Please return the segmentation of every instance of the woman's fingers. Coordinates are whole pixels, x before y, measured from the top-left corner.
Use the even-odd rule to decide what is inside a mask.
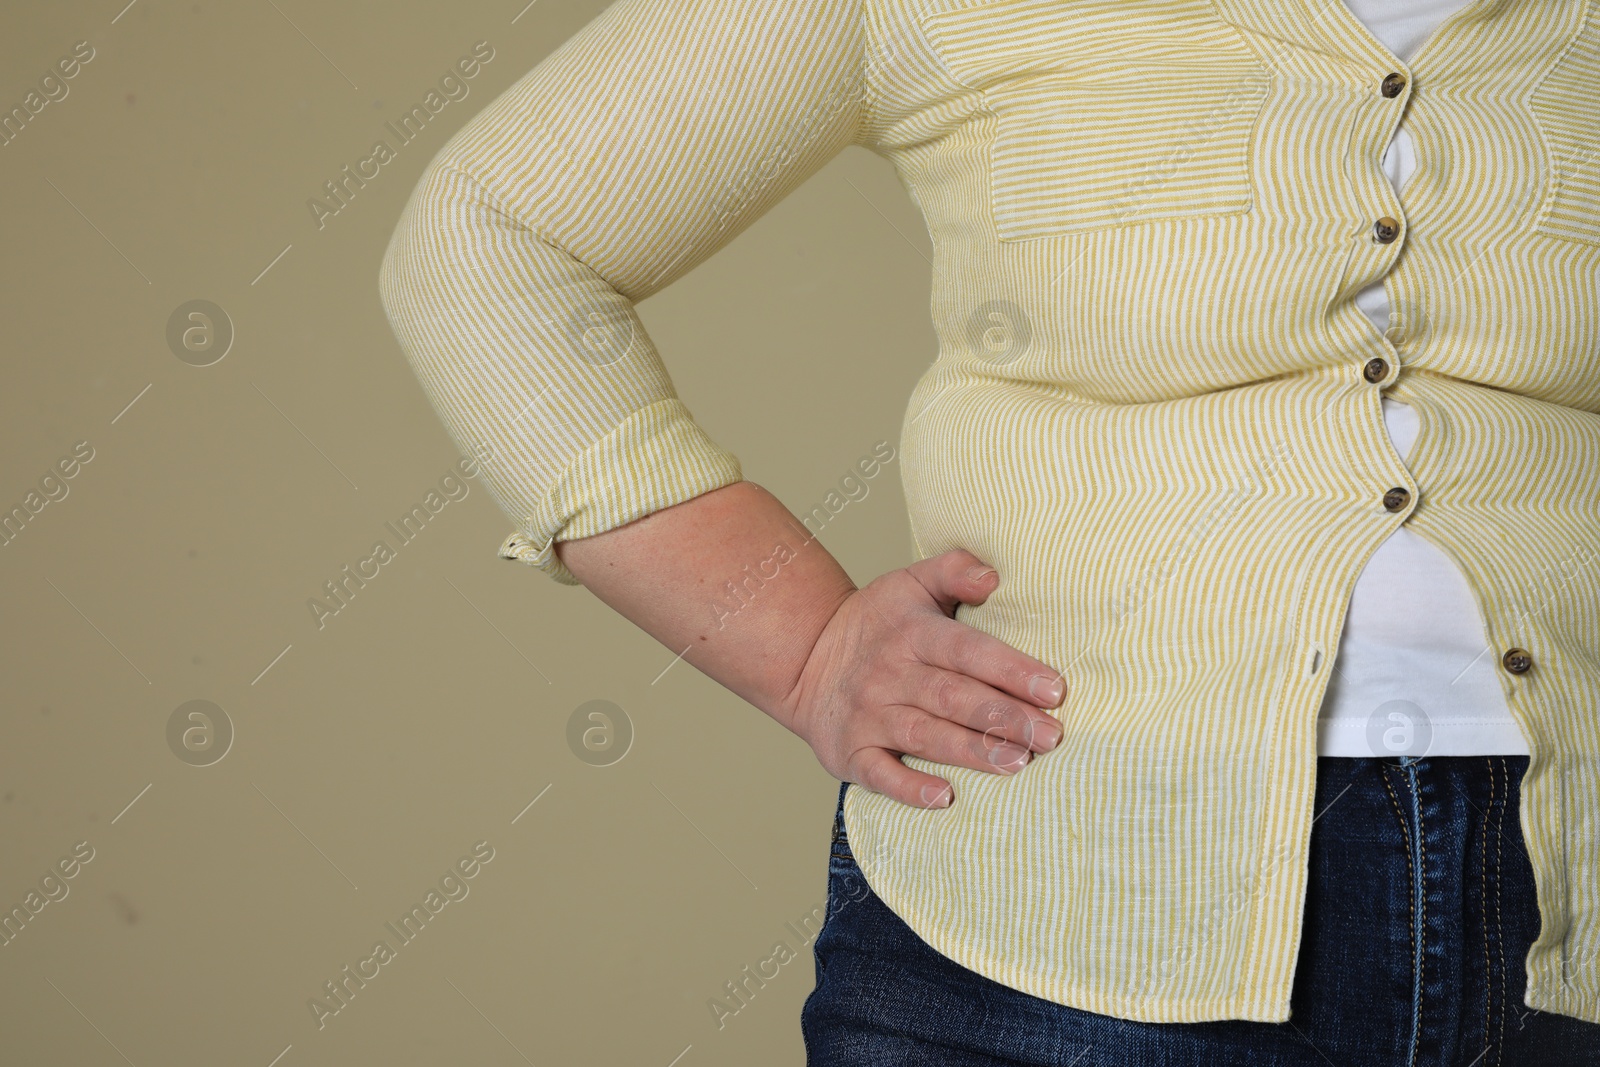
[[[981,604],[998,584],[996,570],[967,550],[955,549],[914,563],[903,569],[919,582],[947,616],[953,617],[957,604]]]
[[[974,678],[1037,708],[1057,707],[1065,699],[1066,683],[1061,674],[1042,662],[1018,650],[1001,640],[960,622],[934,620],[920,636],[917,651],[924,663]]]
[[[1065,700],[1066,682],[1057,670],[996,638],[954,620],[954,608],[957,603],[982,604],[998,585],[998,573],[967,550],[957,549],[917,562],[904,569],[918,580],[955,625],[929,627],[916,652],[928,663],[974,678],[1037,707],[1053,707]]]
[[[913,755],[939,763],[1004,774],[1015,773],[1026,764],[1031,754],[1026,746],[950,722],[919,707],[900,705],[887,708],[874,724],[881,746],[895,752]]]
[[[884,749],[868,747],[859,751],[851,761],[849,769],[850,780],[873,792],[882,794],[900,803],[919,808],[941,808],[949,806],[953,793],[948,781],[907,767],[896,755]]]
[[[945,807],[950,802],[952,791],[947,781],[909,768],[898,758],[901,753],[917,756],[932,762],[1001,774],[1014,774],[1027,764],[1031,754],[1026,747],[950,722],[920,708],[903,705],[887,709],[874,721],[875,732],[889,734],[882,745],[859,748],[852,761],[853,779],[872,791],[883,793],[899,801],[921,807]]]
[[[1055,717],[1024,701],[1011,697],[968,675],[935,667],[926,667],[918,672],[921,680],[914,685],[917,706],[985,737],[991,745],[1008,741],[1037,752],[1049,751],[1058,743],[1063,730]]]

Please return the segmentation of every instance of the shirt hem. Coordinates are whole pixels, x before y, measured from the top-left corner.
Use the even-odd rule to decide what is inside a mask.
[[[1600,1026],[1600,995],[1586,995],[1568,987],[1546,993],[1543,988],[1530,982],[1525,992],[1524,1001],[1526,1006],[1535,1010],[1569,1017]]]
[[[1003,985],[1065,1007],[1129,1021],[1155,1023],[1188,1023],[1235,1020],[1278,1023],[1291,1019],[1288,991],[1279,999],[1256,997],[1212,997],[1195,1000],[1174,1000],[1109,996],[1036,972],[1019,972],[1014,965],[1002,965],[956,940],[909,902],[911,894],[881,867],[873,876],[857,861],[868,884],[889,909],[930,947],[963,967]],[[998,973],[1006,975],[1005,981],[995,977]]]

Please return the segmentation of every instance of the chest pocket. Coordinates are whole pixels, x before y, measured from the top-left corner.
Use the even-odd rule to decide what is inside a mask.
[[[1563,57],[1535,91],[1530,107],[1544,137],[1551,173],[1548,192],[1534,229],[1545,235],[1600,245],[1600,9],[1591,3],[1588,20]]]
[[[951,75],[981,94],[995,124],[989,159],[990,198],[995,226],[1002,241],[1080,234],[1147,221],[1220,216],[1248,212],[1254,198],[1253,136],[1270,80],[1267,68],[1239,34],[1204,0],[1168,0],[1159,4],[1112,0],[933,0],[916,13],[921,29]]]

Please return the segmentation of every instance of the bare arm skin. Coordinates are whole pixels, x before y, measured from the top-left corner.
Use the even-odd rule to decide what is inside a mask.
[[[981,604],[998,584],[996,572],[960,548],[887,573],[860,588],[776,496],[747,480],[714,490],[593,537],[556,542],[555,553],[587,589],[676,654],[807,741],[831,775],[917,807],[944,807],[952,800],[949,782],[905,766],[899,753],[1006,775],[1060,740],[1060,725],[1047,711],[1065,698],[1059,671],[952,617],[957,603]],[[740,597],[726,588],[752,576]]]

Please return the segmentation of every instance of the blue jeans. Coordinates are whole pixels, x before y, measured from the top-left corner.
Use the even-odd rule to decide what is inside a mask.
[[[872,892],[852,856],[843,820],[844,782],[834,822],[826,919],[813,944],[817,985],[804,1004],[801,1020],[809,1067],[1001,1067],[1020,1064],[1056,1067],[1288,1067],[1559,1067],[1600,1065],[1600,1026],[1524,1006],[1524,955],[1540,929],[1534,882],[1520,831],[1517,798],[1527,756],[1319,758],[1305,922],[1288,1023],[1237,1020],[1170,1024],[1129,1021],[1056,1004],[996,983],[944,957],[923,941]]]

